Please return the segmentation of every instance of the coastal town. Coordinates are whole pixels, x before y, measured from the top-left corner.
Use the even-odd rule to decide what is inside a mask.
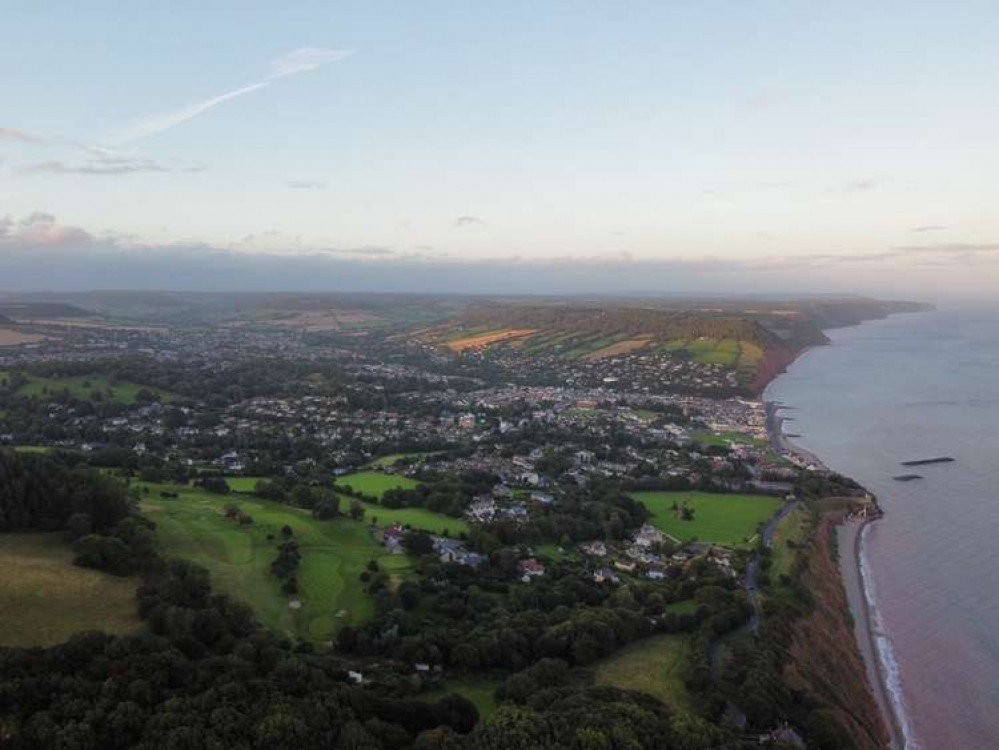
[[[658,351],[591,338],[591,351],[617,347],[609,356],[586,357],[558,348],[531,352],[504,339],[473,348],[380,331],[322,333],[254,325],[188,327],[59,325],[35,326],[39,340],[0,350],[0,451],[93,467],[125,488],[141,521],[150,524],[165,554],[194,555],[227,594],[248,597],[263,624],[300,643],[333,650],[354,686],[379,692],[405,678],[414,698],[462,680],[491,680],[494,688],[536,659],[558,658],[620,688],[631,689],[634,670],[601,678],[637,647],[676,650],[685,676],[674,684],[652,675],[660,690],[730,706],[727,732],[763,743],[802,743],[802,728],[751,713],[747,681],[755,668],[745,654],[770,646],[759,624],[780,616],[771,611],[780,597],[797,596],[809,567],[806,551],[828,505],[849,522],[877,516],[876,501],[857,484],[834,474],[784,435],[781,407],[747,391],[744,354],[754,348],[692,337]],[[203,545],[234,544],[238,541],[275,558],[236,585],[222,560],[193,551]],[[500,615],[513,641],[501,648],[488,622]],[[607,629],[587,636],[592,618],[619,618]],[[720,668],[723,659],[743,676],[733,681]],[[542,601],[564,603],[542,616]],[[697,361],[698,351],[710,351],[716,362]],[[549,641],[556,629],[575,635]],[[543,650],[527,645],[527,631]],[[550,621],[535,633],[540,616]]]

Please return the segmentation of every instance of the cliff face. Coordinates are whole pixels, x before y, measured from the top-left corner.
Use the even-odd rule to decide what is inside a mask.
[[[867,681],[865,665],[855,640],[848,601],[834,553],[834,535],[835,515],[828,513],[823,516],[815,533],[808,566],[801,583],[813,594],[815,606],[810,614],[796,621],[784,677],[789,685],[808,694],[828,708],[828,716],[851,741],[850,746],[862,750],[874,750],[890,746],[890,737],[883,718]]]
[[[751,387],[755,393],[762,393],[768,384],[772,380],[785,370],[790,363],[796,358],[797,353],[787,345],[781,342],[773,342],[766,347],[763,357],[759,364]]]

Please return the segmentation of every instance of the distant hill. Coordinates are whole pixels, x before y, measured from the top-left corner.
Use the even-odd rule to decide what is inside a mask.
[[[0,316],[9,320],[42,319],[89,318],[93,316],[91,312],[74,305],[58,302],[0,302]]]

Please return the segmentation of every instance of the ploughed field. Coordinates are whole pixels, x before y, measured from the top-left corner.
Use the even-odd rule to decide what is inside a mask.
[[[134,577],[117,577],[95,570],[72,565],[73,552],[60,533],[0,533],[0,646],[15,647],[48,646],[63,642],[75,633],[87,630],[99,630],[114,634],[124,634],[139,630],[142,626],[137,610],[135,595],[138,579]]]
[[[652,514],[651,523],[682,542],[697,540],[732,547],[747,546],[757,532],[757,527],[777,511],[783,502],[780,498],[763,495],[729,494],[698,492],[672,492],[645,491],[630,493],[634,498],[646,506]],[[685,504],[694,510],[693,519],[684,520],[680,511],[673,511],[674,502],[679,509]]]
[[[215,495],[189,486],[138,484],[150,487],[141,504],[142,512],[157,524],[156,535],[164,555],[189,559],[209,569],[214,589],[249,604],[265,626],[280,634],[312,641],[329,641],[342,625],[364,623],[373,613],[373,598],[365,592],[360,576],[371,559],[390,575],[393,585],[406,578],[412,567],[407,555],[389,555],[366,524],[344,516],[328,521],[317,520],[307,511],[246,494]],[[281,592],[281,580],[270,571],[285,524],[292,528],[302,558],[298,569],[299,607],[291,606],[296,599]],[[226,505],[235,505],[253,521],[244,525],[224,514]],[[163,491],[179,493],[177,499],[161,497]]]

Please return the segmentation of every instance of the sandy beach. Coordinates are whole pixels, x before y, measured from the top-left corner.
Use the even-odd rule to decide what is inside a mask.
[[[882,666],[877,651],[873,621],[865,592],[861,562],[863,529],[871,520],[848,520],[837,526],[837,538],[841,575],[853,617],[856,639],[865,663],[869,684],[891,733],[893,750],[902,750],[904,743],[903,735],[893,708],[885,683]]]

